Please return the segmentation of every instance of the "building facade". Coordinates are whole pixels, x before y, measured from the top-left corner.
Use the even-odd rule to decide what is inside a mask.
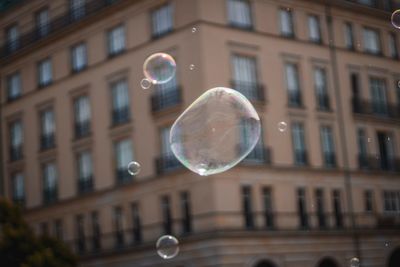
[[[1,50],[0,61],[1,93],[1,193],[23,206],[26,219],[39,234],[53,235],[65,241],[80,255],[81,266],[169,266],[346,267],[353,256],[359,258],[362,266],[400,266],[400,82],[399,31],[390,24],[391,13],[399,4],[393,1],[251,0],[70,0],[0,1]],[[202,177],[188,171],[174,158],[169,146],[169,128],[184,109],[206,90],[217,86],[231,87],[243,93],[254,105],[262,121],[262,137],[255,148],[240,165],[224,173]],[[144,91],[141,87],[143,61],[154,52],[168,52],[177,61],[177,74],[170,82]],[[173,259],[165,261],[156,255],[155,242],[162,234],[172,234],[180,240],[180,254]],[[141,163],[141,172],[136,176],[129,176],[126,167],[132,159]],[[246,133],[242,133],[241,142],[246,142]]]

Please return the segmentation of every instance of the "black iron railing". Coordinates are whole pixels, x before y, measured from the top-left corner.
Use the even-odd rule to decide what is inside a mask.
[[[17,145],[19,146],[14,146],[10,147],[10,161],[14,161],[21,160],[23,157],[23,149],[22,145]]]
[[[130,182],[133,181],[133,176],[128,172],[127,168],[120,168],[116,170],[117,185],[118,184],[125,184]]]
[[[56,188],[46,188],[48,189],[43,189],[43,202],[44,204],[48,204],[56,202],[58,199],[58,192]]]
[[[333,231],[351,235],[353,232],[351,215],[347,213],[343,213],[339,212],[335,213],[322,211],[312,213],[308,212],[300,213],[294,212],[282,213],[278,213],[270,211],[265,211],[246,213],[240,211],[230,212],[226,211],[201,214],[193,216],[193,221],[198,223],[194,223],[190,233],[185,232],[180,219],[176,219],[171,222],[171,228],[175,230],[173,235],[179,238],[183,238],[188,235],[203,235],[204,233],[217,232],[223,233],[227,232],[231,233],[236,231],[239,233],[246,231],[257,234],[266,233],[276,233],[281,231],[287,234],[293,233],[295,235],[302,232],[307,233],[315,232],[321,234],[329,233]],[[164,230],[164,222],[160,222],[148,224],[136,229],[129,228],[119,229],[116,231],[96,235],[96,243],[92,242],[94,238],[93,236],[81,236],[78,239],[66,241],[74,250],[82,255],[94,255],[98,253],[113,252],[123,251],[130,248],[133,248],[141,244],[153,244],[154,242]],[[373,230],[384,231],[390,229],[398,229],[400,226],[400,215],[384,213],[377,214],[373,213],[354,213],[355,231],[362,231]],[[246,220],[251,220],[251,225],[246,224]]]
[[[130,110],[129,106],[125,106],[127,107],[123,107],[116,109],[115,108],[112,112],[112,117],[113,125],[117,125],[129,122],[130,118]]]
[[[156,170],[158,175],[163,174],[168,172],[171,171],[179,169],[183,167],[179,160],[172,154],[165,154],[156,158]]]
[[[353,98],[352,101],[353,113],[365,115],[369,115],[376,116],[380,118],[400,119],[400,105],[385,103],[374,101],[364,100],[356,98]]]
[[[40,148],[42,151],[45,150],[50,149],[55,147],[55,137],[54,133],[51,134],[41,135],[40,140]]]
[[[75,138],[77,139],[85,137],[90,135],[90,120],[88,120],[84,121],[75,123]]]
[[[265,102],[266,100],[265,93],[265,89],[263,85],[256,82],[233,81],[232,81],[231,80],[231,84],[232,88],[236,90],[242,94],[247,98],[252,101],[256,101]]]
[[[378,155],[373,155],[359,154],[358,157],[358,163],[359,169],[369,170],[382,171],[400,172],[400,158],[396,157],[389,158],[387,157],[382,157]]]
[[[80,177],[78,180],[78,191],[80,194],[89,193],[87,192],[92,192],[94,188],[93,179],[92,175],[87,177]]]
[[[329,95],[325,94],[318,94],[317,96],[317,100],[318,110],[324,111],[328,111],[331,110],[330,103]]]
[[[324,165],[325,167],[332,168],[336,167],[336,153],[330,152],[325,152],[323,153]]]
[[[295,150],[294,153],[294,161],[295,165],[301,166],[306,165],[308,165],[308,155],[307,151],[303,150]]]
[[[178,87],[168,88],[158,89],[151,97],[151,107],[153,112],[159,111],[168,108],[176,106],[182,103],[182,90],[179,85]]]
[[[29,31],[23,34],[13,43],[9,42],[4,44],[0,49],[0,59],[4,58],[13,54],[25,48],[30,46],[38,41],[43,39],[55,33],[58,33],[79,21],[80,21],[98,13],[103,10],[115,3],[122,1],[120,0],[88,0],[84,6],[74,9],[70,9],[59,16],[51,20],[48,25],[42,25],[42,29],[44,26],[46,29],[46,34],[43,34],[44,32],[36,27],[34,27]]]

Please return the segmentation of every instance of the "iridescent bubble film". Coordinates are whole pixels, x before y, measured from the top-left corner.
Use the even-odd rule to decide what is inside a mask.
[[[150,80],[154,84],[162,84],[166,83],[171,80],[174,76],[176,71],[176,63],[173,57],[168,54],[164,53],[155,53],[147,58],[144,63],[143,67],[143,71],[146,78]]]
[[[170,235],[164,235],[158,239],[156,244],[157,254],[164,259],[170,259],[176,257],[179,252],[179,244],[178,240],[174,237]]]
[[[286,131],[287,127],[287,123],[283,121],[282,121],[278,123],[278,128],[280,132],[282,132]]]
[[[140,174],[139,173],[141,169],[141,167],[139,163],[135,161],[133,161],[129,163],[127,169],[128,169],[128,173],[133,176],[134,175]]]
[[[147,89],[151,87],[152,83],[149,79],[145,78],[141,80],[141,85],[142,89]]]
[[[393,26],[399,29],[400,29],[400,9],[399,9],[397,10],[396,10],[392,13],[391,18],[391,22]]]
[[[170,135],[170,143],[172,151],[178,160],[185,166],[192,171],[204,176],[223,172],[231,168],[237,164],[251,152],[256,144],[260,136],[261,128],[259,116],[250,102],[240,93],[233,89],[221,87],[217,87],[207,91],[197,99],[180,115],[171,128]]]
[[[355,258],[350,259],[350,267],[359,267],[360,265],[360,260],[358,258],[354,257]]]

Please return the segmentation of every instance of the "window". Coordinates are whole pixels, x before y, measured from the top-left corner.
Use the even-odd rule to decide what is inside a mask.
[[[120,206],[114,208],[114,223],[115,245],[116,247],[120,247],[124,245],[124,220],[123,211],[122,207],[118,207]]]
[[[163,226],[164,234],[171,234],[172,232],[172,217],[171,213],[170,200],[169,196],[162,196],[161,201],[161,206],[163,218]]]
[[[159,158],[157,160],[157,173],[160,174],[170,171],[172,171],[176,169],[181,167],[180,163],[173,154],[169,143],[169,139],[170,127],[164,127],[160,129],[160,142],[161,154]]]
[[[43,111],[42,111],[40,115],[41,123],[41,131],[40,142],[41,150],[44,150],[55,147],[55,124],[54,111],[51,109],[47,109]]]
[[[101,247],[101,231],[99,219],[99,215],[97,211],[93,211],[91,214],[91,220],[92,238],[92,247],[93,251],[96,251],[100,249]]]
[[[57,173],[56,166],[54,162],[49,162],[51,163],[45,163],[43,166],[43,171],[42,169],[43,177],[43,203],[48,204],[56,201],[58,197],[58,190]]]
[[[384,202],[384,212],[388,214],[392,213],[396,214],[400,213],[400,192],[398,191],[386,190],[383,192]]]
[[[128,89],[128,85],[126,80],[121,80],[116,82],[111,85],[112,97],[112,119],[113,125],[117,125],[125,123],[129,121],[130,117],[129,96]]]
[[[85,15],[85,9],[86,1],[84,0],[70,0],[70,16],[72,20],[78,20],[84,17]]]
[[[170,144],[169,143],[170,131],[171,127],[165,127],[161,129],[161,150],[163,155],[173,155]]]
[[[151,15],[152,25],[152,33],[153,37],[159,37],[168,33],[172,31],[173,29],[173,9],[171,5],[172,4],[167,4],[160,7],[154,10]]]
[[[85,226],[84,215],[80,214],[81,215],[77,215],[75,219],[76,223],[76,234],[77,232],[76,244],[78,253],[84,253],[86,249],[85,230]]]
[[[351,23],[347,22],[346,22],[344,27],[345,27],[344,31],[345,35],[344,34],[345,45],[347,49],[354,49],[354,38],[353,27]]]
[[[257,73],[256,59],[253,57],[235,55],[232,57],[233,71],[233,87],[238,91],[251,100],[262,100],[262,97],[259,92]]]
[[[398,57],[397,39],[396,34],[394,33],[390,33],[389,36],[389,53],[391,58],[397,59]]]
[[[63,224],[61,219],[56,219],[53,224],[54,234],[55,237],[59,240],[63,240]]]
[[[14,173],[11,178],[12,190],[12,196],[13,202],[17,204],[24,205],[25,201],[25,196],[24,181],[24,177],[22,173],[20,172],[16,172],[18,173]]]
[[[139,209],[139,205],[137,202],[133,202],[131,206],[132,218],[132,226],[134,242],[136,243],[140,243],[142,240],[142,236],[141,223]]]
[[[52,63],[50,59],[49,58],[44,60],[43,60],[38,63],[38,85],[39,87],[43,87],[48,85],[52,83],[52,78],[53,80],[52,73]]]
[[[45,9],[43,9],[37,13],[36,14],[35,23],[36,21],[36,29],[37,37],[43,37],[49,34],[50,29],[50,25],[49,12],[47,8]]]
[[[19,45],[19,30],[17,25],[13,25],[6,29],[6,39],[7,51],[9,52],[13,52],[18,49]]]
[[[245,227],[248,229],[254,228],[253,208],[252,207],[252,191],[250,186],[242,186],[242,199],[243,215]]]
[[[251,29],[252,27],[251,7],[249,2],[246,0],[229,0],[227,1],[228,11],[228,20],[230,25],[234,27],[242,28],[247,29]]]
[[[379,31],[369,28],[364,28],[363,32],[364,48],[365,52],[378,55],[381,54],[381,47]]]
[[[323,189],[319,188],[315,190],[315,195],[316,213],[318,221],[318,224],[320,228],[324,228],[326,227],[325,208],[324,197],[324,193]]]
[[[250,146],[252,135],[251,131],[252,127],[251,123],[248,120],[242,119],[240,126],[241,133],[240,134],[240,144],[239,151],[237,152],[241,153],[245,151]],[[252,151],[246,156],[245,160],[254,163],[261,163],[265,162],[266,158],[266,154],[265,154],[263,141],[262,134],[262,130],[260,136],[260,137]]]
[[[262,189],[262,193],[263,205],[264,213],[265,227],[268,228],[273,228],[274,226],[274,215],[272,201],[272,189],[269,187],[265,187]]]
[[[75,115],[74,113],[75,119],[75,135],[76,139],[88,136],[90,133],[91,116],[89,100],[88,96],[84,95],[77,97],[74,101],[74,107]]]
[[[16,120],[10,124],[10,159],[11,161],[15,161],[19,160],[23,158],[23,134],[22,123],[20,120]]]
[[[343,226],[343,221],[342,206],[341,193],[339,189],[334,189],[332,193],[332,197],[333,199],[332,204],[333,202],[333,209],[335,226],[338,228],[344,227]]]
[[[377,132],[378,150],[379,154],[378,157],[381,170],[396,170],[397,166],[397,165],[394,158],[394,138],[392,134],[388,132],[379,131]]]
[[[125,31],[124,26],[120,25],[112,29],[108,32],[108,52],[109,56],[113,56],[122,53],[125,49]]]
[[[180,89],[177,83],[176,75],[174,75],[171,80],[165,83],[161,84],[155,84],[156,93],[152,97],[152,111],[158,111],[170,107],[180,104],[182,101]],[[157,75],[163,76],[166,70],[165,68],[161,68],[157,70]]]
[[[319,67],[314,69],[314,81],[315,85],[316,95],[317,106],[319,110],[330,110],[330,104],[328,92],[327,78],[326,71],[324,68],[319,68]]]
[[[324,165],[326,167],[332,167],[336,166],[336,161],[335,148],[333,135],[332,130],[332,128],[328,126],[322,126],[320,130],[321,136],[322,149]]]
[[[20,72],[17,71],[7,76],[6,80],[7,84],[7,99],[8,101],[12,101],[19,98],[22,94],[21,77]]]
[[[71,52],[72,70],[74,72],[78,72],[86,68],[87,66],[87,52],[86,45],[85,43],[81,43],[76,45],[71,48]]]
[[[308,160],[307,159],[307,153],[305,143],[305,139],[304,128],[303,124],[299,123],[293,123],[292,128],[292,138],[294,154],[294,163],[297,165],[306,165]]]
[[[132,144],[130,139],[127,139],[116,142],[115,145],[116,161],[116,165],[117,171],[116,169],[117,177],[117,183],[122,184],[128,182],[132,180],[132,176],[127,172],[127,167],[130,162],[133,161],[134,156],[133,158]]]
[[[308,228],[309,224],[308,219],[307,209],[306,200],[306,193],[305,188],[298,188],[297,191],[297,205],[299,220],[299,224],[300,228]]]
[[[280,31],[283,36],[292,38],[295,36],[294,31],[293,16],[292,11],[288,8],[284,9],[281,9],[279,13],[280,21]]]
[[[310,15],[308,18],[308,23],[309,37],[310,41],[317,43],[322,43],[321,30],[320,24],[319,17],[315,15]]]
[[[78,192],[80,193],[84,193],[92,191],[94,186],[93,183],[93,174],[92,157],[90,152],[88,151],[82,151],[84,152],[80,152],[77,156],[78,174]]]
[[[286,63],[285,66],[286,78],[288,94],[288,98],[289,106],[294,107],[298,107],[302,106],[302,101],[300,85],[299,78],[298,67],[296,64],[292,63]]]
[[[365,130],[361,128],[357,130],[357,136],[358,148],[359,156],[358,154],[359,166],[361,168],[368,167],[368,155],[367,142],[367,138]]]
[[[365,211],[368,212],[372,212],[373,210],[373,194],[372,190],[366,190],[364,191]]]
[[[359,3],[365,5],[373,7],[377,6],[376,5],[376,0],[358,0]]]
[[[180,195],[182,219],[182,232],[185,233],[190,233],[192,230],[192,222],[191,211],[190,196],[188,192],[181,192]]]
[[[388,111],[387,99],[386,94],[386,84],[384,79],[372,77],[370,79],[370,88],[372,104],[372,109],[375,114],[382,115],[387,115]]]

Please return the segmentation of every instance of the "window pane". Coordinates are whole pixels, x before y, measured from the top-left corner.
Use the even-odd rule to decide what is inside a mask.
[[[250,28],[252,26],[252,22],[250,4],[248,1],[242,0],[228,0],[228,19],[230,24],[234,26],[246,28]]]
[[[152,12],[152,30],[153,36],[159,36],[169,32],[172,31],[173,27],[173,11],[172,6],[169,4],[161,7],[157,9]]]

